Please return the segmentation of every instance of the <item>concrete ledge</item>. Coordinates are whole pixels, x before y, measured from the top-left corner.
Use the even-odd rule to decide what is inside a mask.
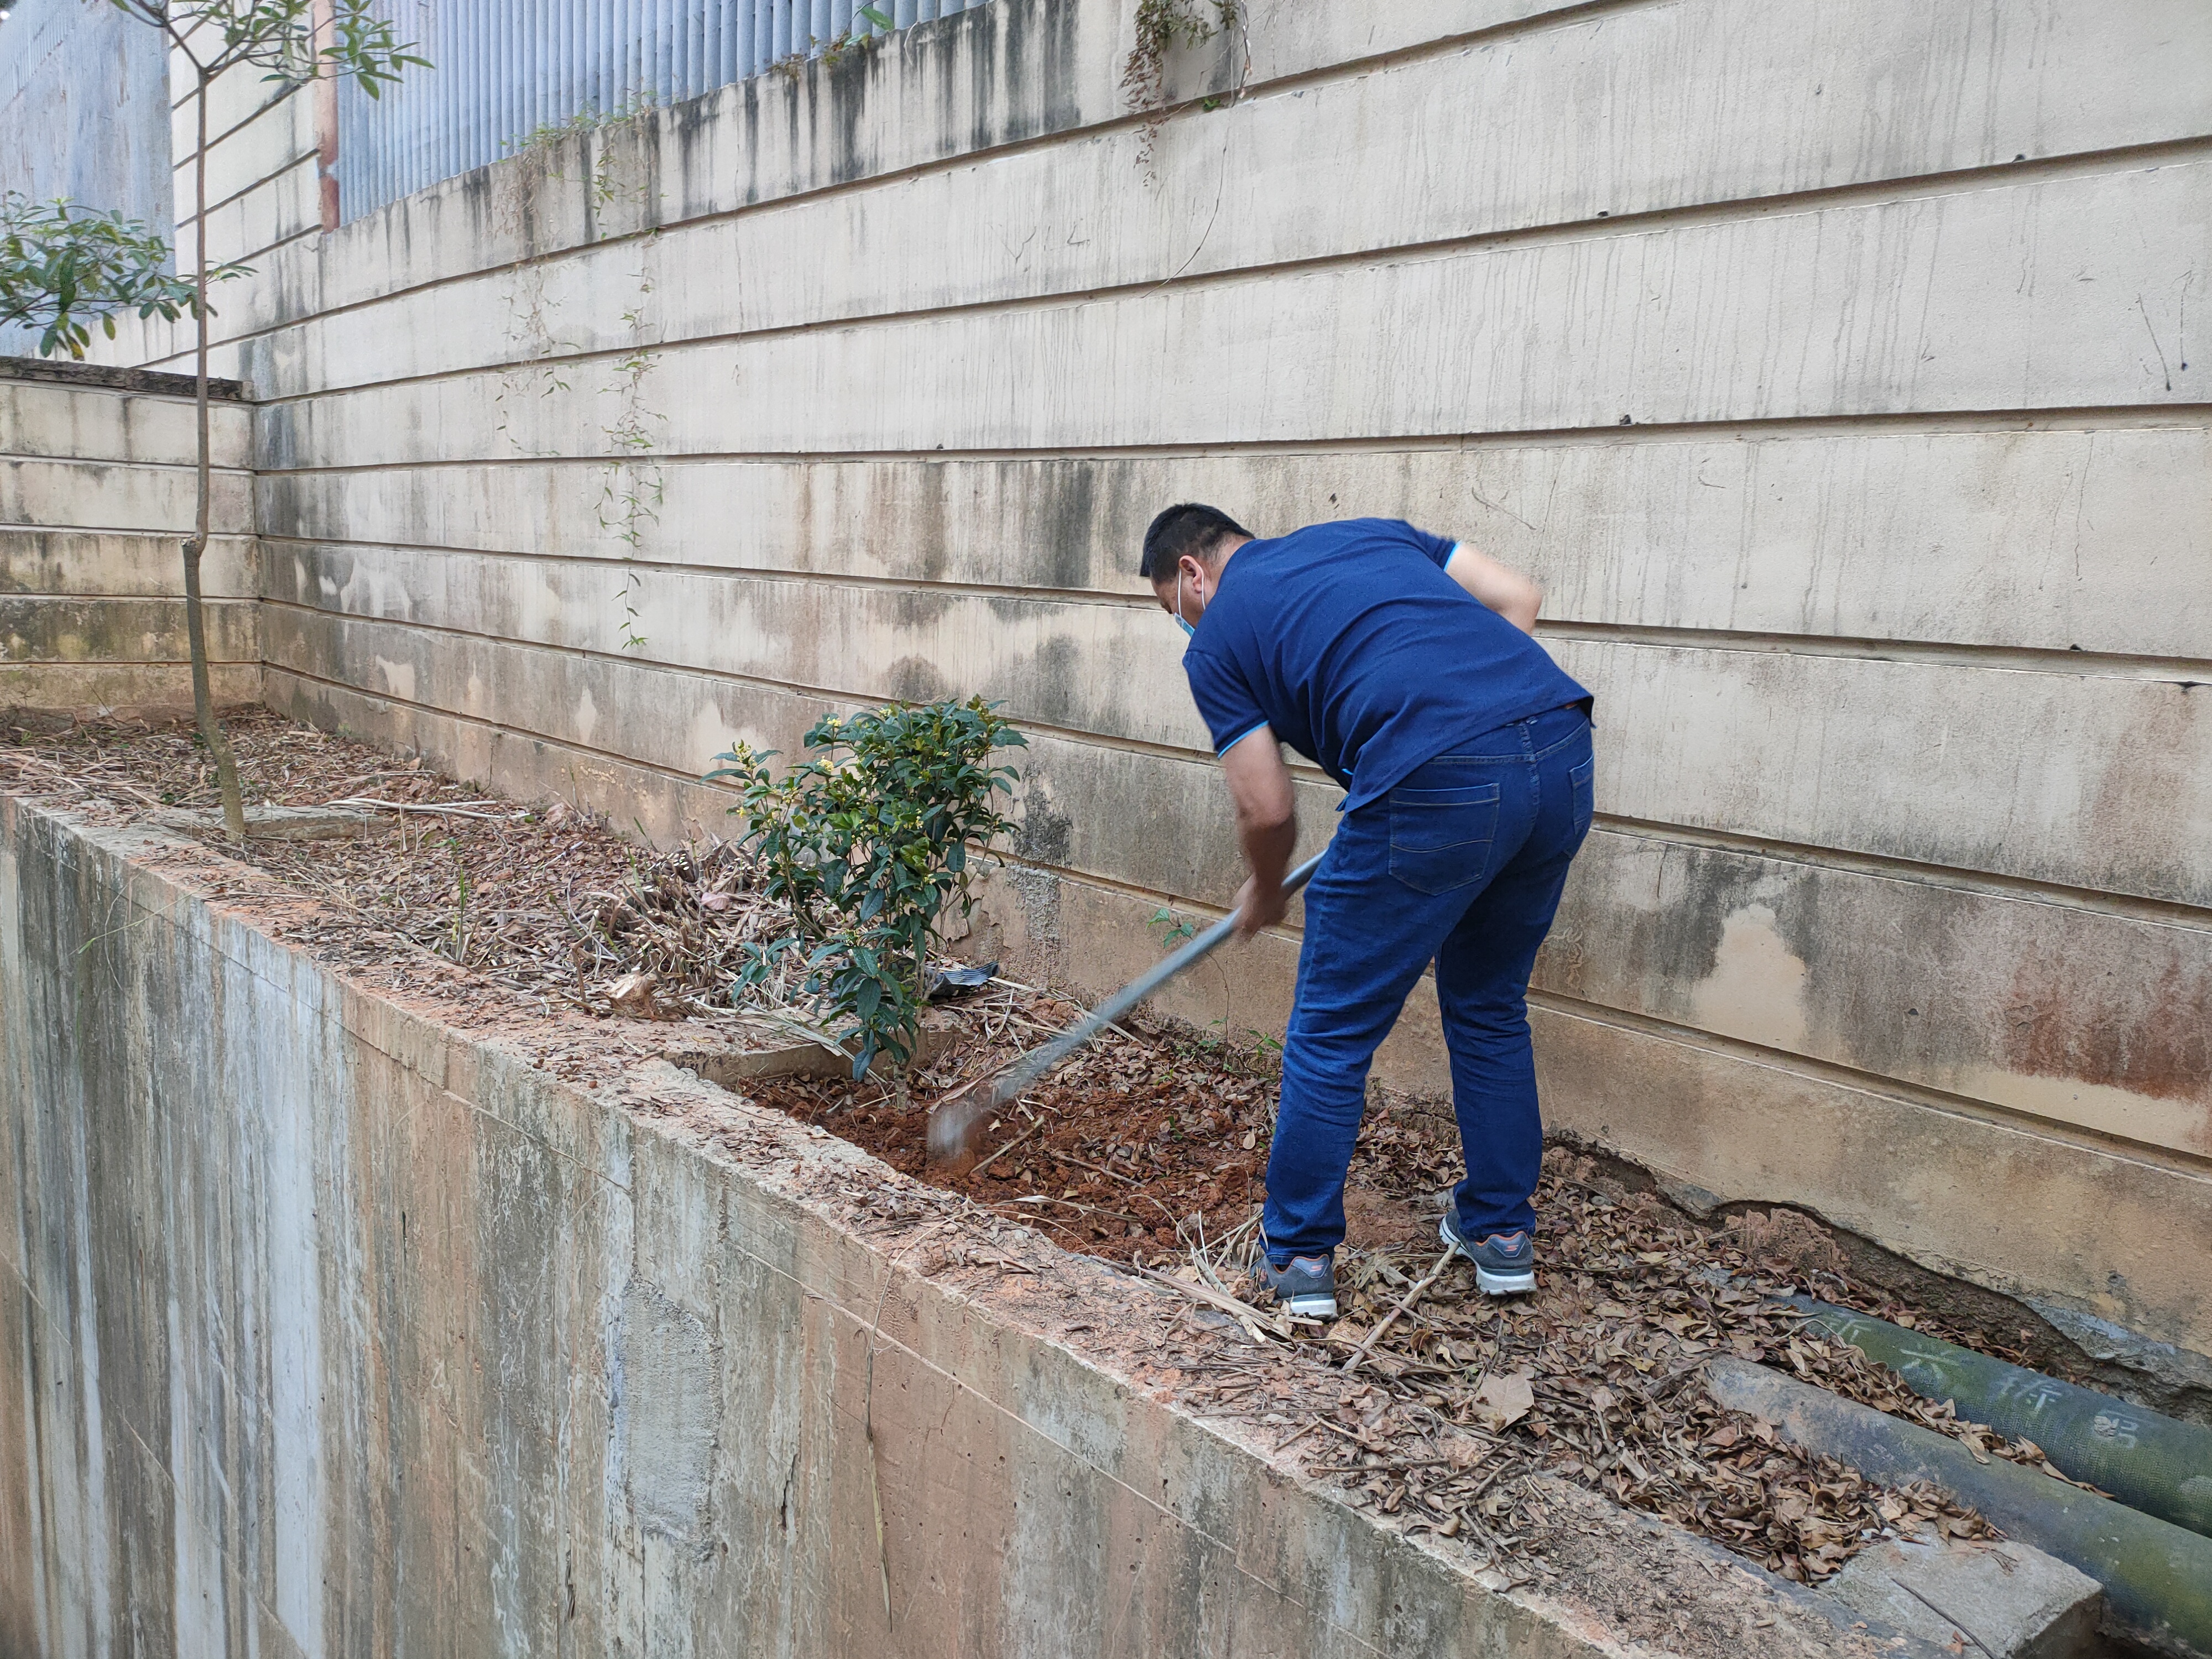
[[[0,664],[0,709],[16,708],[90,717],[165,719],[191,709],[192,702],[189,665],[183,662],[149,663],[110,662]],[[216,662],[210,665],[211,695],[219,708],[259,702],[264,671],[258,664]]]
[[[341,978],[264,932],[253,906],[281,919],[286,896],[211,849],[106,831],[0,798],[0,1646],[50,1653],[142,1638],[174,1651],[804,1654],[1622,1654],[1635,1642],[1762,1656],[1887,1651],[1793,1592],[1673,1531],[1547,1483],[1557,1575],[1540,1595],[1477,1573],[1455,1546],[1403,1537],[1340,1503],[1267,1449],[1286,1430],[1198,1420],[1163,1385],[1194,1342],[1168,1299],[1014,1228],[987,1229],[850,1147],[590,1036],[587,1021],[530,1023],[416,967],[403,990]],[[926,1240],[970,1246],[965,1265],[915,1249]]]
[[[1984,1547],[1964,1547],[1899,1540],[1875,1546],[1851,1560],[1827,1589],[1857,1611],[1953,1651],[1970,1642],[1990,1659],[2090,1659],[2097,1651],[2102,1590],[2093,1579],[2039,1550],[2012,1541]]]
[[[0,594],[0,661],[27,666],[188,660],[189,643],[185,600],[180,597],[146,597]],[[260,665],[261,607],[252,598],[204,598],[203,612],[209,655],[213,663]]]
[[[194,375],[76,362],[0,356],[0,380],[43,381],[172,397],[195,398],[196,382]],[[210,397],[233,403],[251,400],[245,383],[235,380],[210,378]]]

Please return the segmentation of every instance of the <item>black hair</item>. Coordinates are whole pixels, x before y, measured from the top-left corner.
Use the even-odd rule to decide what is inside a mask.
[[[1203,562],[1220,542],[1230,538],[1250,538],[1250,533],[1218,508],[1199,503],[1182,503],[1169,507],[1154,518],[1144,536],[1139,574],[1157,586],[1171,580],[1181,558],[1188,554]]]

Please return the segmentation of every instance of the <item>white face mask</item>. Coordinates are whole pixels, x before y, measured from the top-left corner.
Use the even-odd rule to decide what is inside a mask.
[[[1182,616],[1182,575],[1179,570],[1176,588],[1176,604],[1174,620],[1187,637],[1194,635],[1194,625]],[[1198,596],[1203,603],[1205,597],[1202,589]]]

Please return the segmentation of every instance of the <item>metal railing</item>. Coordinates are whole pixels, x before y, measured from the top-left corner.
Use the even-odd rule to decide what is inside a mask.
[[[340,87],[337,165],[341,216],[349,222],[430,185],[501,159],[542,130],[684,100],[759,74],[787,58],[815,57],[840,38],[881,32],[859,12],[866,0],[385,0],[377,7],[432,61],[372,100],[349,81]],[[897,28],[962,11],[985,0],[872,0]]]

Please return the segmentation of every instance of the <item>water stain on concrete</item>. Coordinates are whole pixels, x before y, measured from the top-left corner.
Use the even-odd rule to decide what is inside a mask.
[[[1808,968],[1782,935],[1775,910],[1766,904],[1753,904],[1731,912],[1723,920],[1713,969],[1692,992],[1692,1018],[1704,1030],[1772,1047],[1795,1050],[1803,1046],[1808,1024],[1803,993]]]
[[[2208,998],[2212,998],[2212,974],[2188,972],[2174,963],[2151,985],[2089,974],[2056,953],[2040,952],[2019,964],[2008,999],[2005,1061],[2013,1070],[2034,1076],[2076,1079],[2159,1099],[2195,1102],[2212,1123],[2212,1027],[2203,1017]]]
[[[714,1344],[703,1322],[648,1282],[633,1279],[623,1291],[613,1348],[618,1358],[611,1403],[612,1454],[633,1520],[641,1529],[683,1542],[705,1534],[716,1449],[715,1424],[719,1411]]]

